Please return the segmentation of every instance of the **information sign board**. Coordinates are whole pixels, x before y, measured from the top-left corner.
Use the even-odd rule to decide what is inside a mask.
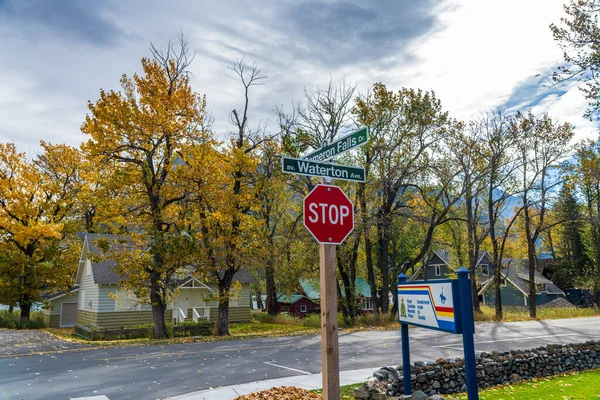
[[[437,280],[435,281],[418,281],[400,284],[399,283],[397,292],[398,298],[398,314],[399,322],[454,333],[461,333],[462,330],[459,317],[458,294],[457,280]]]

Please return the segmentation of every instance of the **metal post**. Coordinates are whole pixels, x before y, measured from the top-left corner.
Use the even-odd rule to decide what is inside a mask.
[[[412,391],[411,384],[410,358],[409,341],[409,333],[407,324],[401,323],[401,333],[402,355],[402,365],[404,380],[403,382],[404,394],[410,395]],[[407,280],[407,276],[402,273],[397,276],[397,281],[398,285],[402,284]],[[400,316],[400,304],[398,304],[398,312]]]
[[[463,345],[468,397],[469,400],[478,400],[478,385],[476,373],[476,367],[474,343],[474,322],[472,302],[471,287],[469,279],[469,271],[464,267],[457,269],[461,316],[461,320],[463,341]]]

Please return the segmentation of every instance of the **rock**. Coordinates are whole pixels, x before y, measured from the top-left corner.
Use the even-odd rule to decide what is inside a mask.
[[[432,384],[433,389],[438,390],[441,386],[440,382],[436,380]]]
[[[425,362],[421,361],[416,361],[415,363],[414,361],[414,366],[418,367],[422,367],[425,366]]]
[[[385,393],[373,393],[371,399],[374,400],[386,400],[387,398],[387,397]]]
[[[428,397],[427,400],[446,400],[445,397],[442,396],[438,394],[435,394]]]
[[[418,390],[412,393],[414,394],[411,395],[410,400],[427,400],[428,396],[422,391]]]
[[[401,378],[397,369],[393,367],[384,367],[380,369],[382,370],[386,370],[388,372],[390,380],[397,381]]]
[[[464,384],[461,386],[461,390],[459,391],[463,392],[466,392],[467,390],[467,386],[468,385]]]
[[[389,372],[386,370],[381,369],[372,374],[374,375],[373,376],[382,381],[385,380],[389,379]]]
[[[355,388],[353,391],[354,399],[357,400],[368,400],[372,397],[368,389],[365,384],[364,384],[359,387]]]
[[[519,375],[515,373],[512,373],[509,378],[511,383],[518,382],[522,380],[522,377]]]
[[[425,383],[427,380],[427,375],[424,373],[422,373],[417,375],[417,379],[416,379],[418,383]]]

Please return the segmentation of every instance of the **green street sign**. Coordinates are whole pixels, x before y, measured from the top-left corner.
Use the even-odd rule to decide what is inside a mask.
[[[365,144],[368,139],[368,129],[365,127],[335,141],[330,144],[326,145],[312,153],[302,158],[304,159],[314,161],[326,161],[340,154]]]
[[[312,161],[287,157],[282,157],[282,170],[284,173],[305,175],[319,177],[327,177],[344,180],[360,182],[365,182],[365,173],[364,168],[356,167],[352,167],[335,164]]]

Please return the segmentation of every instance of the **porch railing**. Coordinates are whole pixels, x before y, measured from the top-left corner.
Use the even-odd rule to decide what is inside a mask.
[[[193,310],[192,314],[194,322],[198,322],[200,320],[205,320],[209,321],[210,319],[210,309],[207,307],[194,307]]]
[[[186,318],[187,316],[185,312],[180,308],[174,308],[173,311],[173,322],[177,324],[183,322]]]

